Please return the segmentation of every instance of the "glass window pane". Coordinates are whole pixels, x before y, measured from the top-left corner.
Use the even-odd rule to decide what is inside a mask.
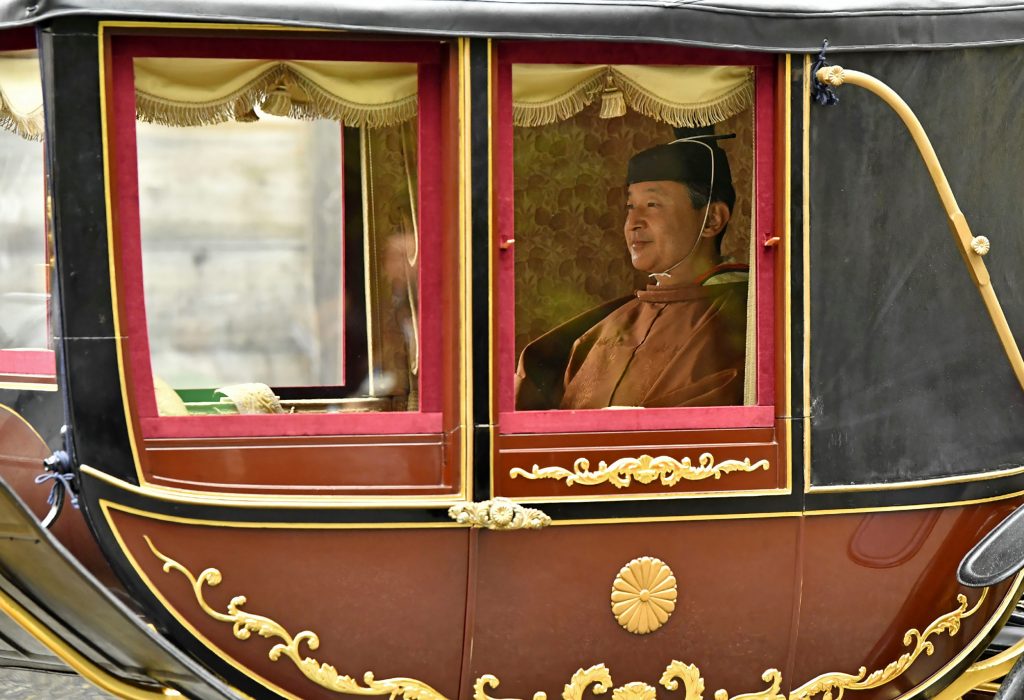
[[[677,128],[632,109],[610,110],[600,92],[590,105],[575,115],[535,126],[514,126],[515,354],[517,410],[702,406],[753,403],[754,327],[748,327],[749,272],[753,175],[753,109],[750,105],[709,128]],[[513,96],[525,93],[513,70]],[[699,140],[666,146],[680,137]],[[735,136],[721,140],[707,139],[710,134]]]
[[[46,253],[43,148],[41,143],[25,140],[8,131],[0,130],[0,350],[17,349],[48,349],[47,311],[49,298]]]
[[[300,120],[257,112],[255,121],[184,127],[137,123],[139,204],[146,316],[159,415],[418,410],[418,251],[415,210],[417,138],[414,119],[381,128],[349,128],[328,119]]]

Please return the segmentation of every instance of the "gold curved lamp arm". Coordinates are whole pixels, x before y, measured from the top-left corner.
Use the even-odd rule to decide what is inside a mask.
[[[905,101],[887,85],[866,73],[845,69],[840,66],[827,66],[818,70],[815,75],[820,82],[837,87],[844,84],[851,84],[867,89],[885,101],[902,119],[912,136],[928,169],[947,214],[949,224],[961,254],[978,289],[1018,381],[1024,390],[1024,360],[992,287],[987,269],[982,259],[989,249],[989,240],[983,236],[973,236],[965,218],[958,205],[933,148],[921,124]]]

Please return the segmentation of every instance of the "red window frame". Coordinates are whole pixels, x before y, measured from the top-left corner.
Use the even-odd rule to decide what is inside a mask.
[[[48,301],[45,317],[39,321],[45,324],[49,348],[18,350],[0,347],[0,382],[13,384],[54,383],[56,379],[56,366],[51,324],[52,300]],[[0,32],[0,52],[29,50],[36,49],[35,31],[31,27]],[[50,221],[45,199],[38,204],[44,211],[44,230],[40,232],[40,248],[41,258],[48,268],[52,253],[49,236]],[[45,181],[45,152],[42,161],[42,169],[38,175]],[[48,274],[46,282],[46,293],[51,294],[51,281]]]
[[[775,425],[775,276],[776,256],[763,246],[755,245],[757,320],[756,405],[609,410],[564,410],[516,411],[514,405],[515,331],[515,248],[495,245],[497,280],[496,324],[497,350],[497,414],[501,435],[537,433],[582,433],[611,431],[698,430],[734,428],[769,428]],[[752,215],[754,241],[766,240],[776,221],[776,188],[775,155],[777,58],[762,54],[647,45],[546,42],[507,42],[498,46],[494,124],[496,238],[500,241],[515,239],[512,101],[512,65],[516,63],[579,64],[748,65],[754,68],[754,146],[755,196]]]
[[[125,339],[125,381],[143,438],[213,438],[321,435],[383,435],[441,433],[443,429],[442,333],[441,222],[441,154],[425,144],[440,142],[443,65],[442,47],[436,42],[374,41],[343,38],[227,38],[223,36],[159,36],[126,34],[111,37],[107,58],[107,92],[110,129],[112,232],[121,332]],[[418,208],[420,240],[420,321],[421,335],[420,410],[412,412],[271,415],[159,416],[156,408],[143,286],[139,207],[134,78],[132,61],[135,57],[367,61],[418,63],[419,67],[418,150]]]

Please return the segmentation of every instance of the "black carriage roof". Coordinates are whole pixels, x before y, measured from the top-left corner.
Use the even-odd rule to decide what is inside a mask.
[[[254,23],[437,36],[485,36],[501,38],[576,39],[627,41],[642,40],[700,46],[780,52],[813,52],[828,38],[832,51],[883,49],[930,49],[1024,43],[1024,2],[1009,0],[889,0],[778,0],[375,0],[4,0],[0,0],[0,28],[40,24],[64,16]]]

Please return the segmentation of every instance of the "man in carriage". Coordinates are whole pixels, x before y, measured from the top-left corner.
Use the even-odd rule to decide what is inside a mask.
[[[702,132],[642,151],[630,159],[626,177],[627,195],[624,235],[632,266],[652,278],[646,288],[595,307],[561,325],[525,346],[516,374],[516,406],[518,410],[734,405],[743,403],[747,293],[747,265],[722,261],[721,244],[736,199],[727,154],[716,142],[724,137]]]

